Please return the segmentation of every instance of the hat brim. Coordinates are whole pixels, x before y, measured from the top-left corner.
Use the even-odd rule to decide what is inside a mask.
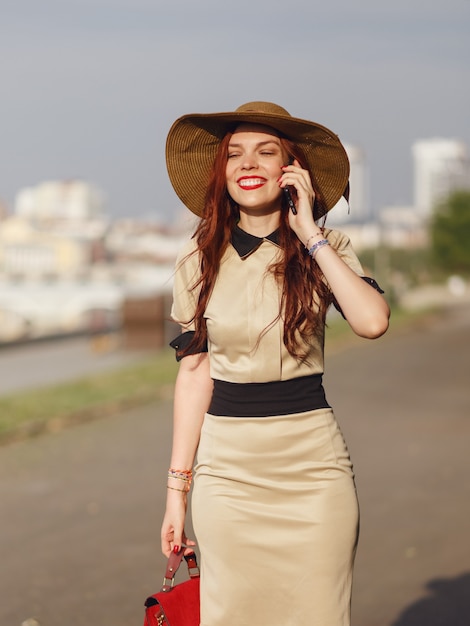
[[[294,142],[302,149],[323,200],[324,212],[330,210],[339,200],[347,188],[350,168],[347,153],[337,135],[327,128],[319,124],[285,115],[280,115],[254,111],[238,111],[229,113],[191,114],[180,117],[172,126],[167,137],[166,150],[166,160],[169,177],[175,191],[183,203],[195,214],[201,216],[203,212],[209,175],[221,140],[233,126],[245,122],[270,126]]]

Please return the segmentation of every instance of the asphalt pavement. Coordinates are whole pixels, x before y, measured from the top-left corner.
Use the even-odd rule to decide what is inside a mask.
[[[341,350],[329,350],[325,380],[328,399],[334,407],[353,457],[361,509],[361,535],[356,564],[353,603],[353,626],[470,626],[470,460],[468,452],[470,437],[470,308],[456,307],[417,326],[389,334],[378,341],[354,340]],[[41,626],[142,626],[144,598],[160,587],[164,565],[159,546],[159,529],[163,510],[171,431],[171,398],[164,401],[30,440],[0,448],[0,590],[0,626],[19,626],[29,618],[36,618]]]

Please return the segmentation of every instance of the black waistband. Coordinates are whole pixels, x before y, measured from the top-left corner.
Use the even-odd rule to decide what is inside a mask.
[[[214,388],[211,403],[207,413],[218,416],[239,417],[265,417],[273,415],[286,415],[292,413],[298,413],[323,408],[329,408],[322,384],[322,373],[283,381],[277,381],[261,383],[235,383],[218,380],[214,380]]]

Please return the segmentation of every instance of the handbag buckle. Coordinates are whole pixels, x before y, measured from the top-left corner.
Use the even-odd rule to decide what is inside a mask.
[[[168,592],[173,588],[175,583],[175,579],[174,576],[170,578],[165,576],[164,576],[163,580],[163,584],[161,590],[163,592]]]

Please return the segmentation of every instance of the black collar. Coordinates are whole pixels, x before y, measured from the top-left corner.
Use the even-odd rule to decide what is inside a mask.
[[[247,257],[259,247],[263,241],[268,240],[278,246],[279,246],[279,229],[277,229],[273,232],[265,237],[260,238],[244,231],[237,225],[232,232],[231,239],[232,246],[234,247],[241,259]]]

